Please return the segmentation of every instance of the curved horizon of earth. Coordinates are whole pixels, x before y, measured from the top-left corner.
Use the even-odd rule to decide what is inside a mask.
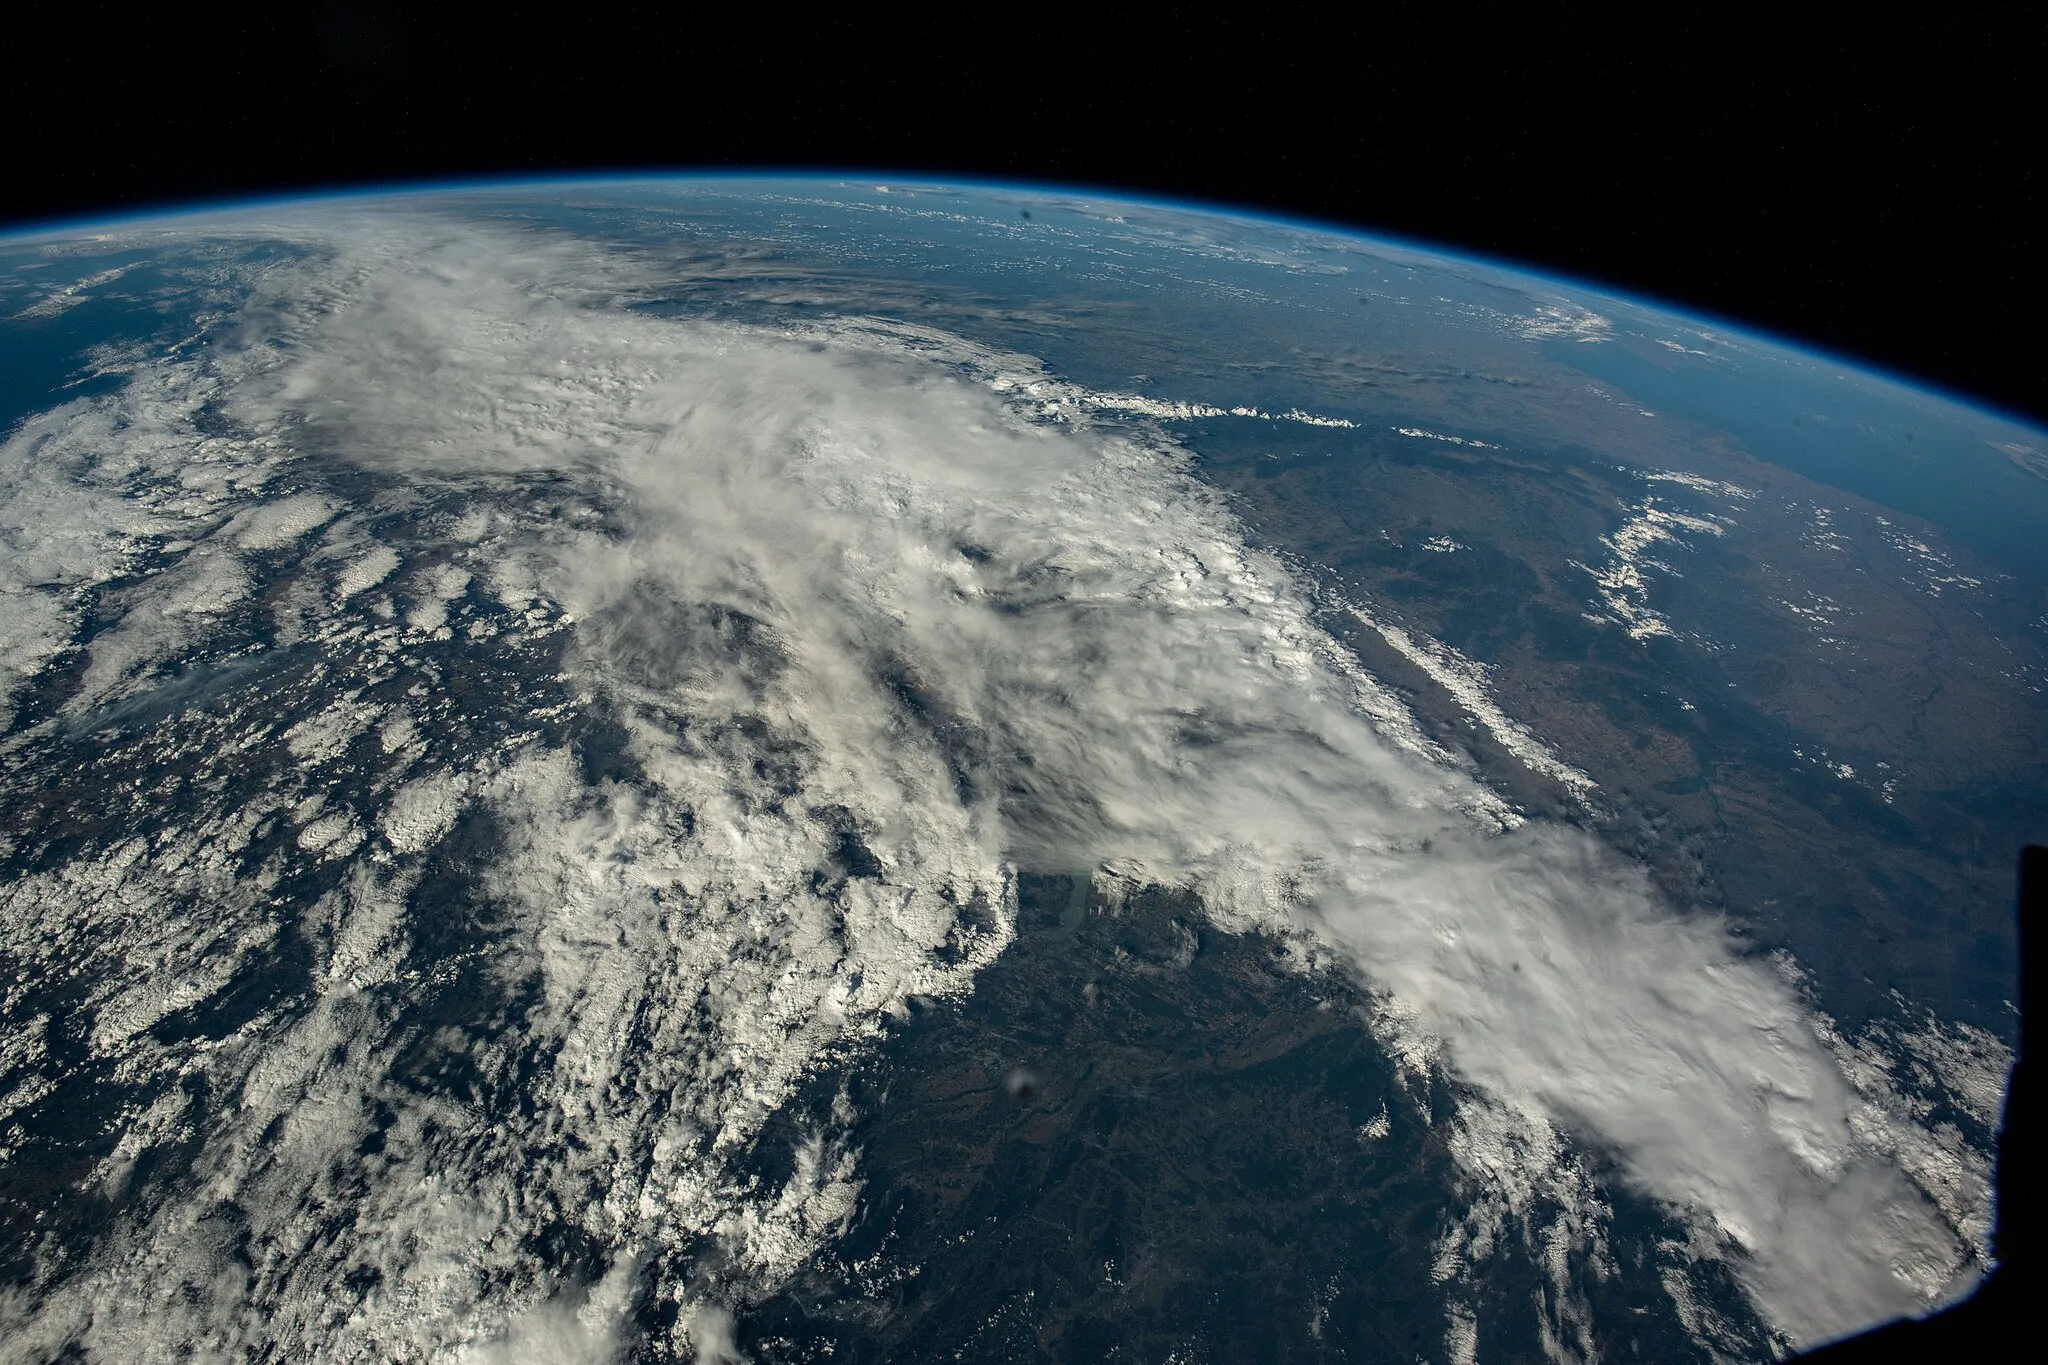
[[[266,203],[0,237],[0,1361],[222,1358],[351,1360],[1764,1359],[1965,1295],[1989,1267],[1990,1169],[2015,1031],[2012,857],[2048,826],[2048,434],[1981,409],[1716,323],[1408,243],[1077,191],[761,176],[518,183]]]

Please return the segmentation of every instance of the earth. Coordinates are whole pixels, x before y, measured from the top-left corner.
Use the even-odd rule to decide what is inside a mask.
[[[794,177],[531,183],[263,204],[14,235],[0,250],[0,1360],[693,1361],[1761,1360],[1963,1296],[1988,1270],[1991,1157],[2016,1030],[2011,882],[2017,848],[2048,832],[2048,435],[1988,411],[1716,322],[1400,242],[1088,193]]]

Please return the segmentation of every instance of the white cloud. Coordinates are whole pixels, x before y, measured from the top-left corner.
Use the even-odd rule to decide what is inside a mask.
[[[1351,614],[1436,682],[1508,752],[1533,771],[1557,781],[1583,803],[1596,784],[1588,774],[1564,761],[1519,721],[1507,714],[1490,691],[1490,669],[1451,647],[1426,636],[1414,634],[1360,606],[1351,605]],[[1455,541],[1442,545],[1427,541],[1424,547],[1450,553],[1457,548]]]
[[[334,515],[334,507],[324,498],[312,495],[301,495],[259,504],[238,515],[227,529],[237,544],[249,550],[270,550],[288,545],[327,522]]]
[[[1539,305],[1533,313],[1515,318],[1515,324],[1522,335],[1533,340],[1561,339],[1587,343],[1596,343],[1608,340],[1613,336],[1613,324],[1606,318],[1572,301],[1558,298]]]
[[[1621,526],[1602,540],[1610,555],[1598,566],[1576,565],[1592,576],[1599,602],[1587,620],[1621,625],[1633,639],[1677,635],[1667,617],[1650,605],[1652,573],[1676,577],[1676,568],[1655,556],[1663,546],[1691,549],[1685,535],[1723,536],[1726,530],[1719,521],[1665,508],[1653,495],[1631,508]]]
[[[376,545],[345,567],[337,577],[335,589],[336,599],[344,601],[382,582],[398,569],[400,562],[399,555],[388,546]]]
[[[97,272],[70,285],[59,288],[17,314],[21,318],[47,318],[57,316],[87,301],[91,290],[116,280],[128,271],[129,266],[117,266]]]
[[[196,1065],[241,1105],[214,1118],[194,1183],[124,1222],[90,1272],[56,1282],[21,1338],[133,1358],[289,1336],[337,1360],[415,1349],[610,1351],[639,1295],[667,1296],[682,1309],[677,1345],[712,1360],[731,1353],[729,1309],[797,1267],[844,1224],[858,1179],[855,1155],[830,1133],[809,1138],[784,1189],[745,1189],[729,1166],[809,1066],[880,1028],[909,995],[961,991],[1009,940],[1015,868],[1094,866],[1198,888],[1221,924],[1305,932],[1349,958],[1382,998],[1379,1019],[1396,1056],[1443,1058],[1505,1131],[1573,1136],[1619,1153],[1628,1178],[1742,1251],[1736,1268],[1777,1325],[1806,1340],[1931,1301],[1967,1262],[1962,1241],[1856,1118],[1866,1112],[1791,986],[1736,951],[1721,923],[1661,906],[1639,872],[1572,830],[1530,827],[1500,835],[1499,800],[1419,738],[1409,717],[1320,630],[1282,564],[1256,550],[1172,446],[1045,409],[1029,361],[900,323],[822,323],[802,336],[641,316],[612,306],[632,269],[586,249],[403,221],[342,237],[316,279],[278,277],[250,329],[281,328],[291,346],[221,361],[212,392],[244,427],[381,479],[387,507],[422,489],[463,493],[476,535],[447,545],[534,634],[567,632],[566,688],[621,727],[637,780],[590,780],[567,751],[511,746],[403,788],[367,820],[310,808],[307,859],[349,846],[346,882],[306,915],[322,964],[310,1012],[249,1028]],[[466,801],[505,833],[486,888],[508,919],[491,970],[532,1001],[504,1033],[459,1044],[482,1076],[530,1075],[531,1122],[480,1114],[387,1079],[405,1039],[379,986],[408,972],[408,895]],[[82,866],[9,902],[100,935],[108,1001],[163,1000],[164,966],[204,958],[187,905],[206,834],[196,830],[127,864]],[[545,1216],[571,1221],[620,1267],[717,1243],[732,1267],[717,1293],[629,1276],[575,1299],[519,1246]],[[1487,698],[1476,664],[1430,655],[1516,751],[1573,775]],[[233,1273],[207,1210],[231,1192],[270,1251],[252,1274]],[[295,733],[315,764],[379,718],[368,710]],[[258,891],[210,884],[223,935],[257,921]],[[328,651],[391,649],[383,626],[319,623]],[[343,586],[389,578],[402,556],[380,545],[344,569]],[[210,494],[216,521],[262,494],[230,479]],[[1478,1140],[1456,1148],[1475,1182],[1498,1175]],[[378,1292],[336,1305],[335,1285],[374,1270]],[[373,1157],[361,1155],[379,1105],[394,1114]],[[25,933],[9,945],[33,962],[49,952]],[[336,1227],[312,1219],[339,1200],[352,1212]]]
[[[1481,440],[1433,432],[1426,429],[1409,427],[1395,427],[1397,434],[1416,439],[1427,439],[1457,445],[1488,449],[1501,449],[1501,447]]]

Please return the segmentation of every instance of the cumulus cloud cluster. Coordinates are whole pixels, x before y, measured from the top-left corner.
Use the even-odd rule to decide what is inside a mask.
[[[1011,934],[1015,869],[1093,868],[1196,889],[1221,925],[1307,935],[1376,991],[1386,1041],[1416,1067],[1442,1066],[1476,1097],[1454,1149],[1494,1203],[1558,1175],[1566,1133],[1688,1218],[1790,1339],[1811,1340],[1951,1294],[1975,1253],[1873,1132],[1872,1108],[1783,974],[1738,952],[1723,923],[1661,905],[1640,873],[1578,832],[1521,823],[1315,625],[1304,594],[1157,432],[1039,401],[1052,381],[1033,362],[925,329],[855,318],[795,332],[648,316],[625,307],[645,266],[576,245],[417,219],[361,222],[263,283],[233,357],[211,359],[208,398],[244,432],[244,456],[369,480],[380,515],[438,508],[417,543],[382,543],[336,496],[258,482],[209,506],[192,547],[90,651],[86,700],[109,696],[254,591],[240,555],[314,538],[279,636],[362,657],[366,676],[523,629],[556,639],[561,705],[616,727],[622,761],[600,774],[546,738],[431,754],[414,735],[434,700],[337,710],[312,729],[251,738],[338,765],[370,742],[412,765],[353,810],[294,791],[299,857],[349,869],[312,915],[320,955],[310,1009],[253,1023],[226,1048],[149,1063],[197,1068],[230,1103],[157,1121],[207,1132],[195,1176],[132,1214],[89,1273],[59,1275],[10,1309],[27,1357],[77,1341],[107,1354],[244,1346],[267,1336],[341,1359],[462,1348],[483,1359],[610,1351],[649,1295],[677,1303],[677,1344],[720,1357],[747,1286],[779,1283],[844,1224],[858,1192],[858,1160],[831,1133],[814,1134],[783,1187],[749,1188],[729,1164],[808,1069],[874,1030],[910,996],[965,989]],[[479,1074],[528,1087],[518,1115],[497,1120],[390,1078],[407,1037],[392,999],[426,930],[418,891],[437,843],[481,814],[502,834],[481,881],[505,920],[485,955],[514,1010],[499,1033],[445,1042]],[[162,844],[110,872],[56,874],[8,902],[10,952],[48,955],[21,926],[35,904],[101,919],[109,959],[109,1057],[137,1037],[176,949],[149,945],[97,904],[145,902],[174,879]],[[562,1223],[597,1247],[588,1284],[550,1280],[535,1237]],[[51,421],[132,425],[169,374],[138,373],[126,394]],[[244,1211],[267,1258],[246,1275],[209,1221],[225,1198]],[[186,975],[202,1000],[243,962],[213,933]],[[1477,1213],[1445,1241],[1448,1276],[1484,1229]],[[5,661],[24,674],[57,648],[24,634]],[[118,1286],[152,1275],[179,1292],[127,1301]],[[262,943],[255,891],[234,931]],[[191,414],[151,407],[167,432]]]

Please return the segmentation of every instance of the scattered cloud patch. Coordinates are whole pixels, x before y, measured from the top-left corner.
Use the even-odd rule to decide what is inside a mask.
[[[1503,449],[1500,446],[1477,439],[1433,432],[1425,429],[1409,427],[1395,427],[1397,434],[1411,438],[1432,440],[1455,445],[1486,449]]]
[[[2015,442],[1991,442],[1992,446],[2022,470],[2037,477],[2048,479],[2048,453],[2031,446]]]
[[[1556,300],[1536,308],[1535,312],[1517,319],[1518,329],[1524,337],[1534,340],[1567,340],[1590,344],[1611,340],[1614,333],[1613,325],[1609,319],[1582,306],[1565,300]]]
[[[131,267],[123,265],[105,269],[54,291],[17,313],[16,317],[24,319],[41,319],[55,317],[89,300],[91,290],[112,282],[128,272]]]
[[[1982,586],[1983,580],[1960,571],[1949,557],[1888,519],[1880,516],[1876,518],[1881,537],[1904,558],[1908,571],[1903,580],[1930,596],[1940,596],[1948,589],[1972,589]]]
[[[1652,575],[1675,575],[1678,571],[1659,555],[1659,547],[1690,548],[1685,535],[1723,536],[1724,528],[1717,521],[1665,508],[1653,495],[1630,509],[1622,525],[1600,542],[1610,551],[1607,559],[1596,566],[1575,565],[1593,578],[1598,602],[1586,619],[1621,626],[1632,639],[1677,635],[1666,617],[1650,605]]]

